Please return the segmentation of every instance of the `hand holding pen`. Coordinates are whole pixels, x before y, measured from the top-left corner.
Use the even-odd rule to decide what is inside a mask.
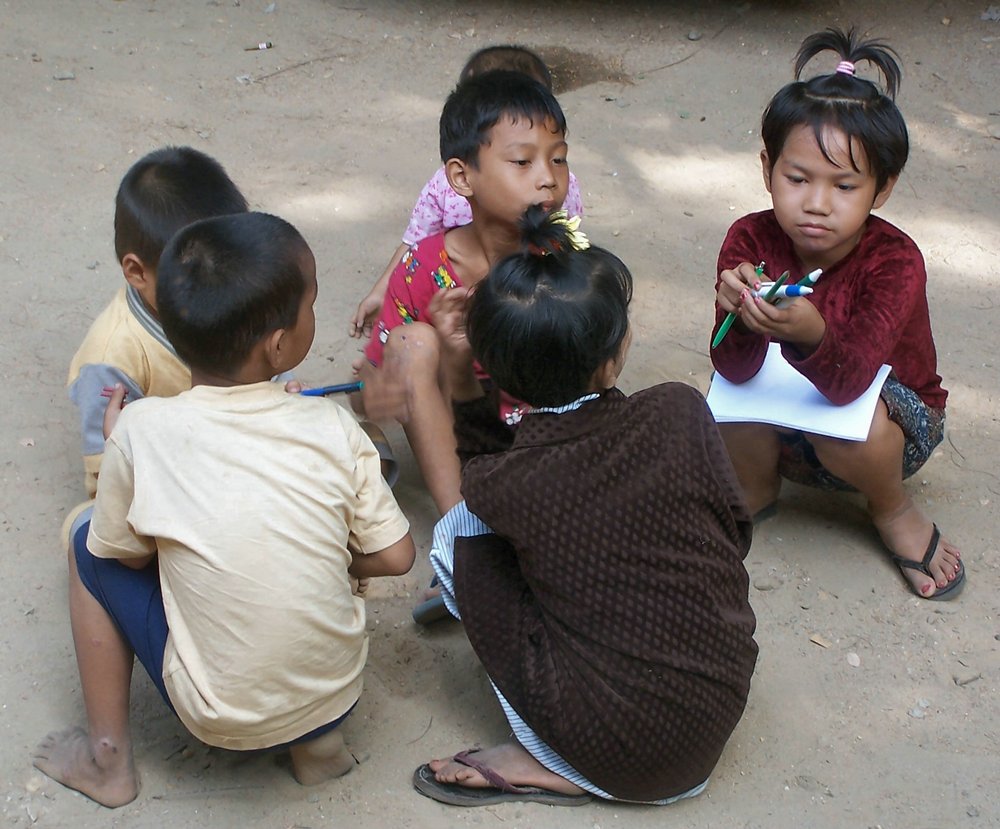
[[[802,282],[785,285],[780,278],[769,287],[762,285],[762,289],[752,293],[740,310],[739,315],[742,328],[752,333],[795,346],[803,357],[811,354],[823,339],[826,329],[825,320],[815,304],[807,300],[795,299],[794,295],[805,296],[813,291],[812,284]]]
[[[782,323],[782,318],[759,310],[761,305],[776,305],[783,300],[810,294],[822,272],[818,270],[812,272],[793,285],[785,285],[790,275],[787,270],[773,282],[760,282],[766,264],[762,262],[755,268],[748,263],[741,264],[737,269],[723,271],[720,275],[720,284],[717,295],[718,305],[729,312],[713,339],[711,347],[716,348],[723,340],[736,319],[740,318],[745,328],[751,332],[770,335],[780,339],[777,331],[771,330],[773,324]],[[806,327],[813,330],[821,327],[825,332],[825,324],[819,316],[819,325],[813,324]],[[740,289],[738,300],[734,302],[727,294]],[[796,324],[792,324],[796,332],[800,327]],[[805,318],[811,316],[805,311]],[[792,306],[784,306],[783,311]],[[796,318],[803,315],[795,313]]]
[[[721,343],[739,315],[741,306],[750,298],[750,291],[758,290],[761,284],[761,278],[766,264],[762,261],[755,267],[745,261],[735,269],[728,269],[721,272],[719,285],[717,290],[716,301],[719,307],[728,312],[711,343],[711,348],[715,348]]]
[[[765,300],[776,304],[783,299],[794,298],[802,296],[807,296],[813,293],[813,289],[808,286],[803,286],[798,284],[788,285],[787,284],[779,285],[774,282],[765,282],[761,284],[760,290],[751,292],[753,296],[765,299]]]

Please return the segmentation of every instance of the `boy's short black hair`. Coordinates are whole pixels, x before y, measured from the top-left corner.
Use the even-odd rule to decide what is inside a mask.
[[[163,246],[181,228],[195,221],[213,216],[247,212],[247,201],[218,162],[209,156],[193,148],[168,146],[149,153],[133,165],[124,176],[117,193],[114,224],[115,232],[115,250],[119,263],[129,252],[138,256],[146,267],[156,268]]]
[[[628,310],[634,282],[626,265],[613,253],[593,245],[581,251],[575,248],[565,224],[537,205],[527,209],[521,223],[524,250],[502,259],[474,289],[467,317],[467,334],[474,356],[500,389],[534,406],[560,406],[574,401],[585,394],[596,371],[618,355],[629,329]]]
[[[503,118],[524,119],[533,124],[536,119],[542,122],[551,121],[555,127],[554,132],[566,133],[566,119],[557,99],[543,84],[520,72],[505,70],[495,70],[470,77],[457,86],[445,103],[440,120],[440,151],[443,162],[456,158],[473,166],[477,165],[479,148],[489,141],[489,131]]]
[[[307,285],[302,268],[303,257],[310,252],[307,243],[291,224],[273,215],[251,212],[201,220],[184,228],[167,243],[160,260],[156,296],[159,315],[165,334],[183,360],[192,367],[217,374],[229,375],[244,365],[253,347],[264,337],[277,329],[294,327]]]
[[[551,72],[540,56],[532,50],[520,45],[505,44],[489,46],[479,50],[470,56],[460,74],[459,81],[463,82],[476,75],[495,70],[506,70],[520,72],[539,81],[551,91],[553,86]]]
[[[879,40],[862,40],[853,28],[846,31],[830,28],[805,38],[797,54],[795,65],[795,81],[786,85],[773,97],[762,117],[761,135],[771,166],[776,163],[791,130],[798,126],[806,126],[811,129],[824,156],[833,163],[824,141],[824,131],[831,127],[841,130],[850,139],[855,139],[864,152],[868,168],[876,181],[876,192],[880,192],[889,180],[901,173],[908,157],[909,145],[905,121],[894,100],[901,74],[895,51]],[[828,51],[851,67],[851,71],[836,71],[814,77],[807,81],[798,80],[806,64],[816,55]],[[870,63],[885,78],[886,94],[872,81],[855,76],[852,65],[864,61]],[[858,171],[858,162],[849,143],[848,152],[853,168]]]

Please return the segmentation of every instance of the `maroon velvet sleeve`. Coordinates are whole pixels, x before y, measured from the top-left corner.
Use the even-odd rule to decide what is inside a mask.
[[[859,273],[852,286],[827,294],[821,310],[827,327],[823,340],[814,352],[804,359],[793,346],[782,344],[785,359],[808,379],[834,404],[842,405],[857,399],[870,385],[882,363],[892,364],[894,354],[919,302],[925,294],[926,278],[923,259],[918,249],[905,237],[884,235],[878,245],[867,245],[856,251],[855,265]]]
[[[733,324],[723,340],[716,348],[710,350],[713,366],[726,379],[736,384],[746,382],[757,373],[764,361],[769,341],[768,337],[750,332],[741,332],[739,324]],[[764,247],[751,231],[751,217],[742,218],[730,228],[719,254],[717,266],[716,292],[720,284],[722,271],[734,269],[744,262],[749,262],[756,266],[764,257]],[[715,323],[712,333],[712,340],[728,315],[715,303]]]
[[[869,386],[881,364],[890,364],[901,383],[917,392],[930,406],[943,407],[947,394],[940,386],[926,297],[926,274],[923,258],[914,242],[903,232],[873,215],[858,246],[842,260],[826,270],[809,299],[823,316],[827,329],[823,340],[814,352],[805,358],[793,345],[781,344],[785,358],[835,404],[841,405],[855,399]],[[788,268],[793,281],[802,277],[803,269],[788,238],[781,230],[771,210],[742,217],[732,226],[719,254],[718,273],[744,262],[766,261],[765,275],[773,278]],[[770,338],[742,332],[734,325],[722,343],[710,352],[715,369],[736,384],[748,380],[759,370]],[[716,306],[716,330],[726,316]]]

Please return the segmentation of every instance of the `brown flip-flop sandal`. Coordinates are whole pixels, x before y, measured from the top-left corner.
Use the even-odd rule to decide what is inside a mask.
[[[468,807],[493,805],[511,802],[531,802],[557,806],[580,806],[592,801],[592,796],[588,794],[570,795],[534,787],[512,785],[494,770],[472,757],[480,749],[472,749],[453,755],[455,761],[474,769],[488,781],[493,788],[474,787],[438,782],[427,763],[416,769],[413,775],[413,787],[425,796],[445,804]]]

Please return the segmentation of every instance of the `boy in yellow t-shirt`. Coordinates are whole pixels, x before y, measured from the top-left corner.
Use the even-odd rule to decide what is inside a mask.
[[[128,170],[117,191],[114,222],[116,255],[126,283],[94,322],[72,360],[67,381],[68,391],[80,414],[87,495],[93,498],[104,445],[102,425],[107,400],[101,393],[119,382],[125,386],[129,402],[145,396],[172,396],[191,387],[191,374],[167,339],[159,322],[156,300],[157,265],[164,246],[174,233],[192,222],[213,216],[246,212],[248,202],[217,161],[191,147],[165,147],[147,154]]]
[[[352,579],[405,574],[413,564],[414,549],[407,522],[381,474],[377,450],[350,413],[328,399],[290,394],[269,379],[300,364],[313,342],[317,267],[308,245],[290,224],[267,214],[245,213],[199,221],[180,232],[167,246],[160,261],[156,299],[164,331],[192,372],[192,388],[174,397],[142,399],[121,409],[125,387],[117,383],[104,420],[108,438],[90,530],[78,528],[70,555],[70,610],[88,726],[50,734],[36,750],[35,766],[58,781],[111,808],[132,801],[138,790],[129,729],[129,684],[135,654],[181,721],[202,742],[228,749],[289,749],[295,779],[309,785],[348,772],[354,763],[337,728],[359,699],[368,647],[363,600],[352,591]]]

